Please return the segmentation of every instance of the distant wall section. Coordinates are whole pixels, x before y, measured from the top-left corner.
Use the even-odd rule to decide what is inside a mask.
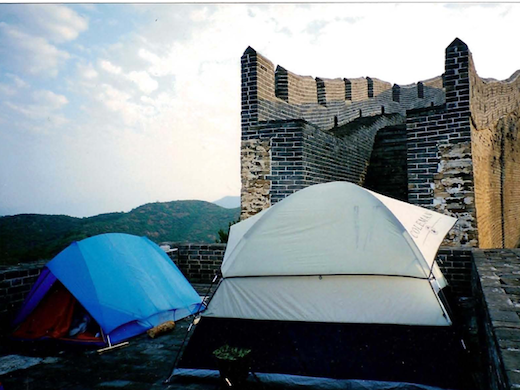
[[[520,72],[516,72],[513,76],[504,81],[482,79],[478,76],[473,62],[470,56],[469,68],[470,72],[471,94],[472,144],[474,170],[479,173],[475,177],[475,187],[478,216],[480,246],[484,248],[512,248],[518,246],[520,239],[520,150],[518,140],[520,105]]]

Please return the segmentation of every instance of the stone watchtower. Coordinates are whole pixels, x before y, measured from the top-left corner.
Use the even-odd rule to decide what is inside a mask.
[[[459,224],[448,236],[446,244],[477,247],[515,247],[520,239],[520,167],[520,145],[516,142],[519,124],[520,84],[517,71],[508,81],[482,80],[477,74],[467,44],[456,38],[446,49],[445,73],[436,78],[404,86],[389,83],[373,77],[328,79],[297,75],[280,66],[274,67],[273,63],[249,47],[242,56],[242,99],[241,190],[242,219],[246,218],[277,202],[292,193],[313,184],[339,180],[350,181],[390,196],[459,217]]]

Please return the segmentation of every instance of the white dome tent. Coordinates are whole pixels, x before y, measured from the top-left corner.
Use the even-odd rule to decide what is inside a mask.
[[[456,338],[446,304],[441,293],[447,282],[435,261],[437,251],[444,237],[456,222],[455,218],[380,195],[348,182],[333,182],[308,187],[293,194],[261,213],[232,226],[221,271],[223,278],[190,341],[179,364],[178,375],[205,375],[216,369],[210,352],[224,344],[246,347],[253,351],[253,369],[257,374],[326,378],[419,383],[424,385],[450,387],[462,378],[457,366],[460,355],[460,340]],[[436,355],[442,356],[442,360],[432,365]],[[375,385],[367,388],[389,388]]]
[[[454,218],[383,196],[346,182],[333,182],[309,187],[290,196],[283,201],[247,220],[232,226],[222,269],[224,279],[204,316],[276,320],[361,323],[385,323],[419,325],[450,325],[451,321],[436,293],[447,283],[434,259],[443,238],[456,222]]]

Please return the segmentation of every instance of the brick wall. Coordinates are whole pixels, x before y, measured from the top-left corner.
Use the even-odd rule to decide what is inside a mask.
[[[303,120],[283,121],[272,121],[250,126],[242,132],[241,171],[242,178],[241,207],[241,220],[251,216],[293,193],[310,185],[334,181],[346,181],[363,184],[373,145],[375,136],[379,129],[391,125],[402,123],[404,118],[398,114],[385,115],[369,118],[361,118],[349,124],[338,127],[328,133]]]
[[[437,257],[437,261],[441,270],[448,281],[456,297],[461,298],[472,296],[472,288],[471,283],[473,262],[472,253],[472,249],[465,248],[441,247],[438,252]]]
[[[242,187],[241,194],[241,219],[244,219],[268,207],[275,202],[298,189],[303,188],[303,164],[302,160],[303,146],[303,131],[307,125],[303,120],[295,121],[273,121],[260,125],[253,125],[242,131],[241,172]]]
[[[445,105],[419,110],[414,110],[407,113],[409,202],[431,208],[437,211],[460,218],[456,228],[451,231],[445,241],[445,245],[478,247],[477,220],[471,146],[470,95],[469,66],[471,56],[467,45],[456,38],[446,49],[444,84],[446,95]]]
[[[225,252],[226,244],[173,243],[168,243],[172,249],[178,249],[168,253],[168,254],[190,283],[210,283],[213,279],[215,274],[219,273]]]
[[[271,121],[285,121],[303,120],[321,131],[339,136],[337,130],[347,126],[352,130],[357,126],[363,126],[359,119],[396,113],[407,117],[408,201],[453,215],[460,219],[458,234],[451,234],[452,245],[491,247],[501,246],[512,247],[520,242],[520,175],[520,151],[516,144],[520,113],[520,71],[505,81],[482,79],[477,75],[471,54],[465,43],[456,38],[445,50],[445,73],[441,76],[412,85],[398,86],[372,77],[333,79],[297,75],[280,66],[275,69],[269,60],[248,47],[242,58],[242,103],[243,133],[247,134],[251,126],[261,126]],[[355,170],[348,175],[335,161],[339,142],[317,132],[315,137],[303,138],[302,165],[308,174],[303,179],[307,185],[330,180],[341,180],[345,177],[357,183],[363,183],[366,170],[366,158],[358,159],[365,151],[366,136],[352,142],[359,142],[360,151],[354,157],[362,163],[339,163]],[[282,187],[274,187],[266,182],[255,182],[257,192],[261,193],[264,205],[277,200],[288,191],[283,186],[302,180],[300,169],[292,180],[288,174],[284,176]],[[332,154],[328,159],[323,153],[331,150]],[[309,134],[318,131],[309,126]],[[306,152],[315,148],[317,153]]]
[[[520,236],[520,168],[520,158],[517,138],[518,136],[520,104],[520,75],[518,71],[505,81],[481,79],[478,75],[470,55],[469,69],[471,88],[471,106],[473,160],[475,171],[479,173],[475,177],[475,190],[480,248],[515,247],[519,244]]]
[[[271,147],[270,138],[265,139],[251,139],[242,141],[241,150],[241,218],[244,219],[261,211],[269,206],[271,197],[270,193],[271,187],[271,182],[268,178],[271,171]]]
[[[0,332],[7,331],[10,327],[11,322],[21,306],[27,294],[38,277],[45,262],[39,262],[30,264],[7,267],[0,268]]]
[[[365,179],[364,187],[387,196],[400,200],[407,201],[408,195],[407,168],[406,127],[406,125],[384,127],[377,132]]]
[[[334,129],[330,132],[325,132],[313,127],[308,126],[304,134],[303,153],[305,184],[310,185],[324,183],[332,181],[347,181],[363,185],[373,148],[375,138],[378,131],[387,126],[403,123],[404,119],[400,114],[386,114],[368,118],[360,118],[350,123]]]
[[[449,232],[445,240],[446,245],[476,247],[478,246],[478,237],[477,224],[475,219],[476,213],[473,168],[471,154],[471,142],[459,142],[457,143],[439,144],[438,148],[439,160],[438,172],[434,177],[435,181],[434,192],[434,208],[439,212],[457,217],[458,221],[454,229]]]
[[[502,198],[501,202],[503,213],[504,248],[516,248],[520,243],[520,146],[519,142],[520,120],[519,110],[502,117],[498,122],[497,127],[497,131],[502,134],[502,171],[501,175],[502,189]]]
[[[477,210],[478,226],[479,246],[483,248],[503,247],[502,204],[501,206],[502,193],[501,160],[502,138],[500,134],[490,129],[478,130],[473,128],[472,135],[472,158],[474,169],[478,174],[475,175],[475,198]]]

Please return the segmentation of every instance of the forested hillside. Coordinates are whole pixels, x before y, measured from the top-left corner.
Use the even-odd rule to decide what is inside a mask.
[[[226,209],[209,202],[192,200],[145,204],[127,213],[109,213],[86,218],[77,218],[60,215],[23,214],[12,216],[0,217],[0,264],[11,264],[51,258],[71,243],[98,234],[113,232],[127,233],[147,237],[157,243],[168,241],[193,242],[216,242],[219,229],[227,230],[229,223],[238,220],[240,209]]]

